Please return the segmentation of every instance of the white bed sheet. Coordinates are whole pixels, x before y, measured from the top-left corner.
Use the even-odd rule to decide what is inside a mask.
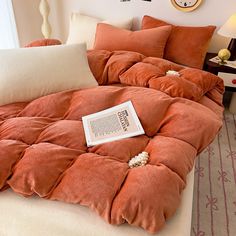
[[[130,226],[126,224],[119,226],[112,226],[105,222],[93,212],[87,208],[82,206],[46,200],[41,199],[37,197],[32,197],[27,199],[14,193],[10,189],[1,193],[0,194],[0,236],[151,236],[149,234],[140,228]],[[180,207],[173,218],[169,220],[163,230],[154,235],[161,236],[190,236],[192,211],[194,177],[194,173],[193,169],[187,178],[187,186],[183,193],[181,206]]]

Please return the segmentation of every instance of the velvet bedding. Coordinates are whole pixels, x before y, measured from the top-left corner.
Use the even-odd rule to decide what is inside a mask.
[[[88,55],[90,67],[100,86],[95,88],[73,91],[66,91],[42,97],[31,102],[10,104],[0,107],[0,187],[2,191],[10,187],[16,192],[27,197],[36,194],[43,198],[88,206],[108,222],[117,225],[127,222],[132,225],[141,227],[151,233],[156,233],[175,212],[181,202],[181,193],[186,184],[186,177],[192,168],[197,154],[201,152],[214,138],[222,124],[221,118],[223,109],[221,102],[224,89],[222,79],[210,73],[195,69],[186,68],[162,59],[147,57],[137,53],[125,52],[90,51]],[[128,100],[131,100],[145,131],[145,135],[121,140],[87,148],[81,118],[86,115],[112,107]],[[146,166],[130,169],[128,165],[129,160],[143,151],[148,152],[150,157]]]

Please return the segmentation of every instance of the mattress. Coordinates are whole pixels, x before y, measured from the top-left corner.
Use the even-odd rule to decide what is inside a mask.
[[[28,199],[13,193],[11,189],[0,193],[0,210],[5,213],[0,215],[0,235],[3,236],[56,236],[122,236],[146,236],[150,235],[142,229],[130,226],[127,223],[119,226],[113,226],[106,223],[98,216],[86,207],[54,201],[45,200],[35,196]],[[191,228],[192,207],[194,178],[194,170],[192,170],[187,177],[187,185],[182,194],[182,202],[174,217],[168,221],[164,228],[155,235],[160,236],[168,236],[172,235],[179,236],[189,236]]]

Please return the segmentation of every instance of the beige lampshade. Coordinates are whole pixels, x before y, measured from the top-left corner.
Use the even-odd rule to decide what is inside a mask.
[[[223,36],[231,38],[236,38],[236,13],[232,15],[223,26],[219,29],[218,34],[222,35]]]

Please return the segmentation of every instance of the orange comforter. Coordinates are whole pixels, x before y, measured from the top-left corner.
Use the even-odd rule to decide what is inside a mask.
[[[88,206],[111,224],[120,224],[127,222],[132,225],[140,226],[151,233],[158,231],[175,212],[181,200],[181,193],[185,186],[186,176],[192,168],[196,155],[200,152],[212,141],[222,125],[221,118],[223,109],[221,105],[223,86],[221,79],[209,73],[194,69],[185,68],[162,59],[152,58],[146,58],[138,53],[122,52],[91,51],[88,55],[91,68],[100,85],[105,85],[117,83],[133,86],[101,86],[90,89],[74,91],[67,91],[40,98],[28,103],[19,103],[7,105],[0,107],[0,189],[12,188],[16,192],[25,196],[36,194],[40,197]],[[146,134],[141,136],[99,145],[91,148],[87,148],[82,124],[81,117],[119,104],[128,100],[132,101]],[[150,157],[147,166],[130,169],[127,161],[143,151],[149,152]],[[165,75],[168,70],[178,71],[179,75]]]

